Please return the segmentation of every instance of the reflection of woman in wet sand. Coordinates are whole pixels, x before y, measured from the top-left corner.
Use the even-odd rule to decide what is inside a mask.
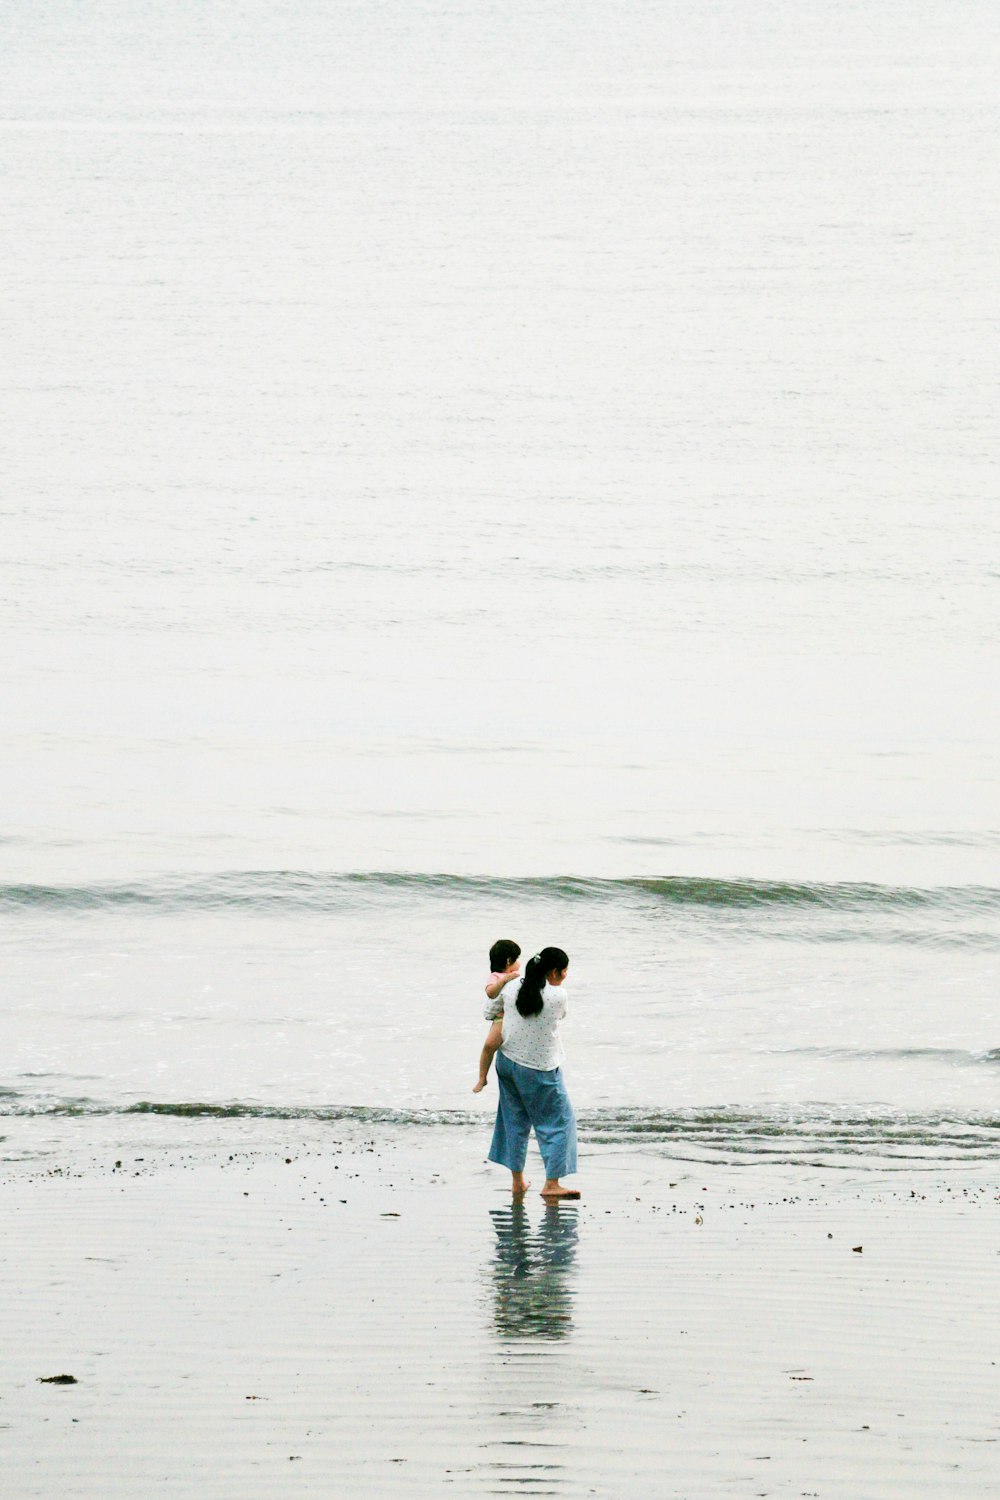
[[[577,1213],[549,1204],[544,1210],[544,1220],[534,1231],[522,1200],[517,1198],[509,1207],[490,1211],[497,1237],[494,1271],[495,1319],[497,1332],[507,1338],[565,1338],[572,1330],[573,1272],[578,1236]]]
[[[580,1197],[579,1191],[563,1186],[561,1176],[576,1172],[576,1119],[562,1079],[563,1050],[558,1032],[567,1006],[561,990],[570,960],[560,948],[546,947],[528,961],[523,978],[508,985],[501,1002],[489,1000],[484,1015],[494,1020],[501,1003],[504,1011],[503,1040],[495,1059],[500,1098],[489,1158],[512,1172],[512,1192],[518,1198],[531,1186],[523,1176],[530,1130],[534,1129],[545,1167],[546,1180],[540,1193],[548,1201]]]

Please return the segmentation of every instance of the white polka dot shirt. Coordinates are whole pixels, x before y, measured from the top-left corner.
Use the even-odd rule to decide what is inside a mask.
[[[508,984],[494,1000],[487,999],[484,1015],[487,1020],[495,1020],[503,1011],[503,1039],[501,1049],[506,1057],[526,1067],[546,1071],[560,1067],[565,1058],[559,1034],[559,1026],[567,1011],[564,985],[556,987],[546,983],[542,991],[542,1011],[535,1016],[523,1017],[517,1009],[516,1002],[521,983],[519,979]]]

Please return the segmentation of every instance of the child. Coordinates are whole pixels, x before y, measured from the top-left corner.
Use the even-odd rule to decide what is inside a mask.
[[[510,939],[500,939],[490,949],[491,976],[485,987],[485,992],[491,1000],[496,999],[511,980],[518,978],[520,973],[518,961],[521,951],[520,946]],[[503,1035],[502,1027],[503,1015],[502,1011],[491,1027],[481,1053],[478,1080],[473,1089],[477,1094],[485,1087],[490,1066],[494,1056],[501,1044]]]

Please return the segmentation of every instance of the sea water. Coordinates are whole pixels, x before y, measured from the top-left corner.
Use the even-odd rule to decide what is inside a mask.
[[[0,252],[4,361],[0,532],[3,740],[0,906],[5,1047],[0,1104],[19,1150],[40,1149],[53,1120],[141,1111],[488,1122],[491,1094],[472,1098],[488,948],[499,935],[571,953],[567,1078],[590,1137],[700,1149],[952,1155],[995,1151],[1000,1079],[996,622],[1000,567],[997,471],[998,14],[992,5],[603,3],[152,4],[50,2],[7,12],[0,49],[5,234]]]

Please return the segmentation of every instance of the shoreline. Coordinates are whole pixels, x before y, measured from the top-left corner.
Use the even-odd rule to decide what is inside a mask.
[[[994,1494],[1000,1200],[991,1164],[831,1173],[828,1168],[696,1164],[590,1144],[580,1159],[581,1202],[545,1206],[534,1188],[521,1208],[512,1203],[501,1172],[459,1150],[454,1130],[296,1132],[269,1129],[200,1145],[194,1132],[122,1144],[116,1157],[83,1141],[44,1161],[5,1162],[0,1177],[7,1329],[0,1361],[5,1464],[16,1500],[60,1494],[80,1500],[133,1500],[135,1494],[220,1500],[292,1495],[500,1494],[520,1485],[538,1494],[678,1496],[817,1495],[830,1498]],[[39,1382],[64,1373],[78,1382],[61,1388]]]

